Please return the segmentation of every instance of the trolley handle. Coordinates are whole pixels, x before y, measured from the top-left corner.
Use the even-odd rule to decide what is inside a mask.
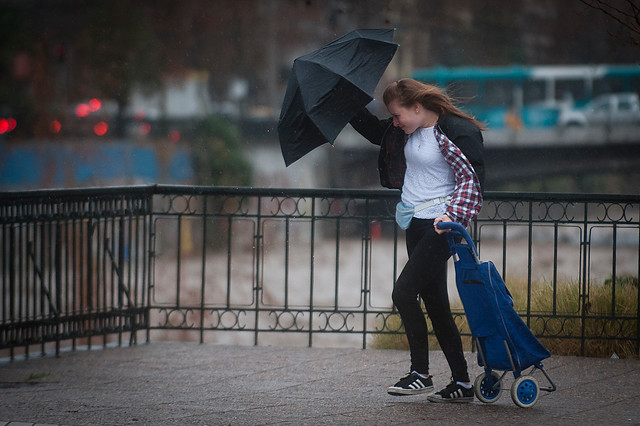
[[[453,238],[457,236],[463,238],[466,242],[477,264],[481,264],[479,257],[476,247],[471,237],[465,228],[460,224],[456,222],[439,222],[437,225],[438,229],[443,230],[450,230],[447,233],[447,239],[453,252],[455,243]]]

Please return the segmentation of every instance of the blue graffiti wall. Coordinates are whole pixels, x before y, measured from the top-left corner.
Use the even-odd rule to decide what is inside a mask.
[[[0,141],[0,190],[17,190],[51,188],[64,188],[158,183],[171,184],[193,184],[194,174],[193,164],[190,151],[185,147],[164,144],[120,142],[7,142]]]

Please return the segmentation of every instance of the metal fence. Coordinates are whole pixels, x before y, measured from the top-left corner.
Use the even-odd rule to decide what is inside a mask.
[[[0,351],[11,357],[37,348],[42,352],[68,347],[116,344],[165,339],[248,344],[370,345],[382,336],[401,333],[401,325],[392,307],[390,295],[393,284],[406,259],[403,233],[393,224],[393,210],[399,195],[397,191],[223,188],[154,185],[97,189],[29,191],[0,194],[2,301],[0,305]],[[483,259],[494,261],[513,294],[519,313],[539,337],[568,339],[581,345],[594,340],[619,340],[640,348],[640,320],[638,278],[640,267],[640,196],[497,193],[487,193],[481,215],[469,228]],[[456,318],[463,334],[469,333],[450,272],[451,296]],[[594,293],[605,294],[606,303],[595,302]]]
[[[0,304],[0,349],[8,348],[13,358],[14,348],[22,347],[28,356],[30,346],[40,345],[44,353],[46,343],[52,343],[58,353],[62,342],[69,341],[74,348],[80,338],[90,346],[98,337],[105,345],[110,335],[117,334],[121,340],[123,332],[129,332],[132,340],[136,338],[136,331],[147,328],[150,252],[149,239],[152,196],[150,190],[133,190],[125,188],[95,190],[38,191],[18,193],[3,193],[0,197],[2,300]]]

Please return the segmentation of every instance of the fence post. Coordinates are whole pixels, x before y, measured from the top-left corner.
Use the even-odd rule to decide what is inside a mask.
[[[362,348],[366,350],[367,326],[367,321],[369,297],[368,298],[369,288],[370,250],[371,241],[370,224],[370,206],[368,198],[365,202],[365,211],[363,245],[364,245],[363,260],[363,268],[362,272],[363,276],[362,290],[363,294],[363,337]]]
[[[637,304],[636,323],[637,327],[636,332],[636,356],[640,356],[640,253],[638,259],[638,263],[636,271],[638,272],[638,276],[637,291]],[[638,228],[638,246],[640,251],[640,225]]]
[[[316,209],[315,203],[316,199],[315,196],[312,196],[311,211],[311,228],[310,245],[311,243],[310,252],[310,291],[309,298],[310,296],[309,311],[309,327],[308,346],[312,348],[313,340],[313,316],[314,308],[313,310],[314,294],[314,267],[315,245],[315,227]]]
[[[588,292],[588,280],[587,276],[590,245],[588,238],[588,202],[585,202],[584,209],[583,234],[581,244],[583,252],[582,265],[582,280],[580,293],[581,319],[581,344],[580,355],[584,356],[585,351],[586,319],[587,313],[589,309]]]
[[[55,351],[57,357],[60,353],[60,317],[62,301],[62,239],[61,234],[62,226],[60,221],[56,221],[55,234],[55,249],[54,260],[55,264],[54,268],[55,290],[55,308],[54,313],[55,341]]]
[[[200,306],[200,331],[199,342],[204,344],[204,321],[205,299],[206,275],[207,236],[207,208],[208,200],[205,194],[202,201],[203,202],[202,247],[201,272],[201,283]],[[228,233],[231,233],[231,229],[229,229]],[[231,249],[229,245],[228,250]]]
[[[261,197],[258,195],[256,218],[256,233],[254,237],[255,265],[256,265],[255,276],[255,283],[254,287],[255,295],[255,311],[254,334],[254,345],[258,345],[259,324],[260,306],[261,280],[260,279],[261,256],[262,250],[263,236],[261,208]]]

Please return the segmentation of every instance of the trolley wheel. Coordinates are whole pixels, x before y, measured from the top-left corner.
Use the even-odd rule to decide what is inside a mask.
[[[484,403],[494,403],[500,398],[502,391],[501,375],[495,371],[491,371],[491,379],[487,376],[485,371],[476,377],[474,384],[474,393],[479,400]]]
[[[520,407],[525,408],[532,407],[537,401],[540,394],[538,382],[533,376],[525,376],[523,375],[516,379],[511,388],[511,396],[514,403]]]

